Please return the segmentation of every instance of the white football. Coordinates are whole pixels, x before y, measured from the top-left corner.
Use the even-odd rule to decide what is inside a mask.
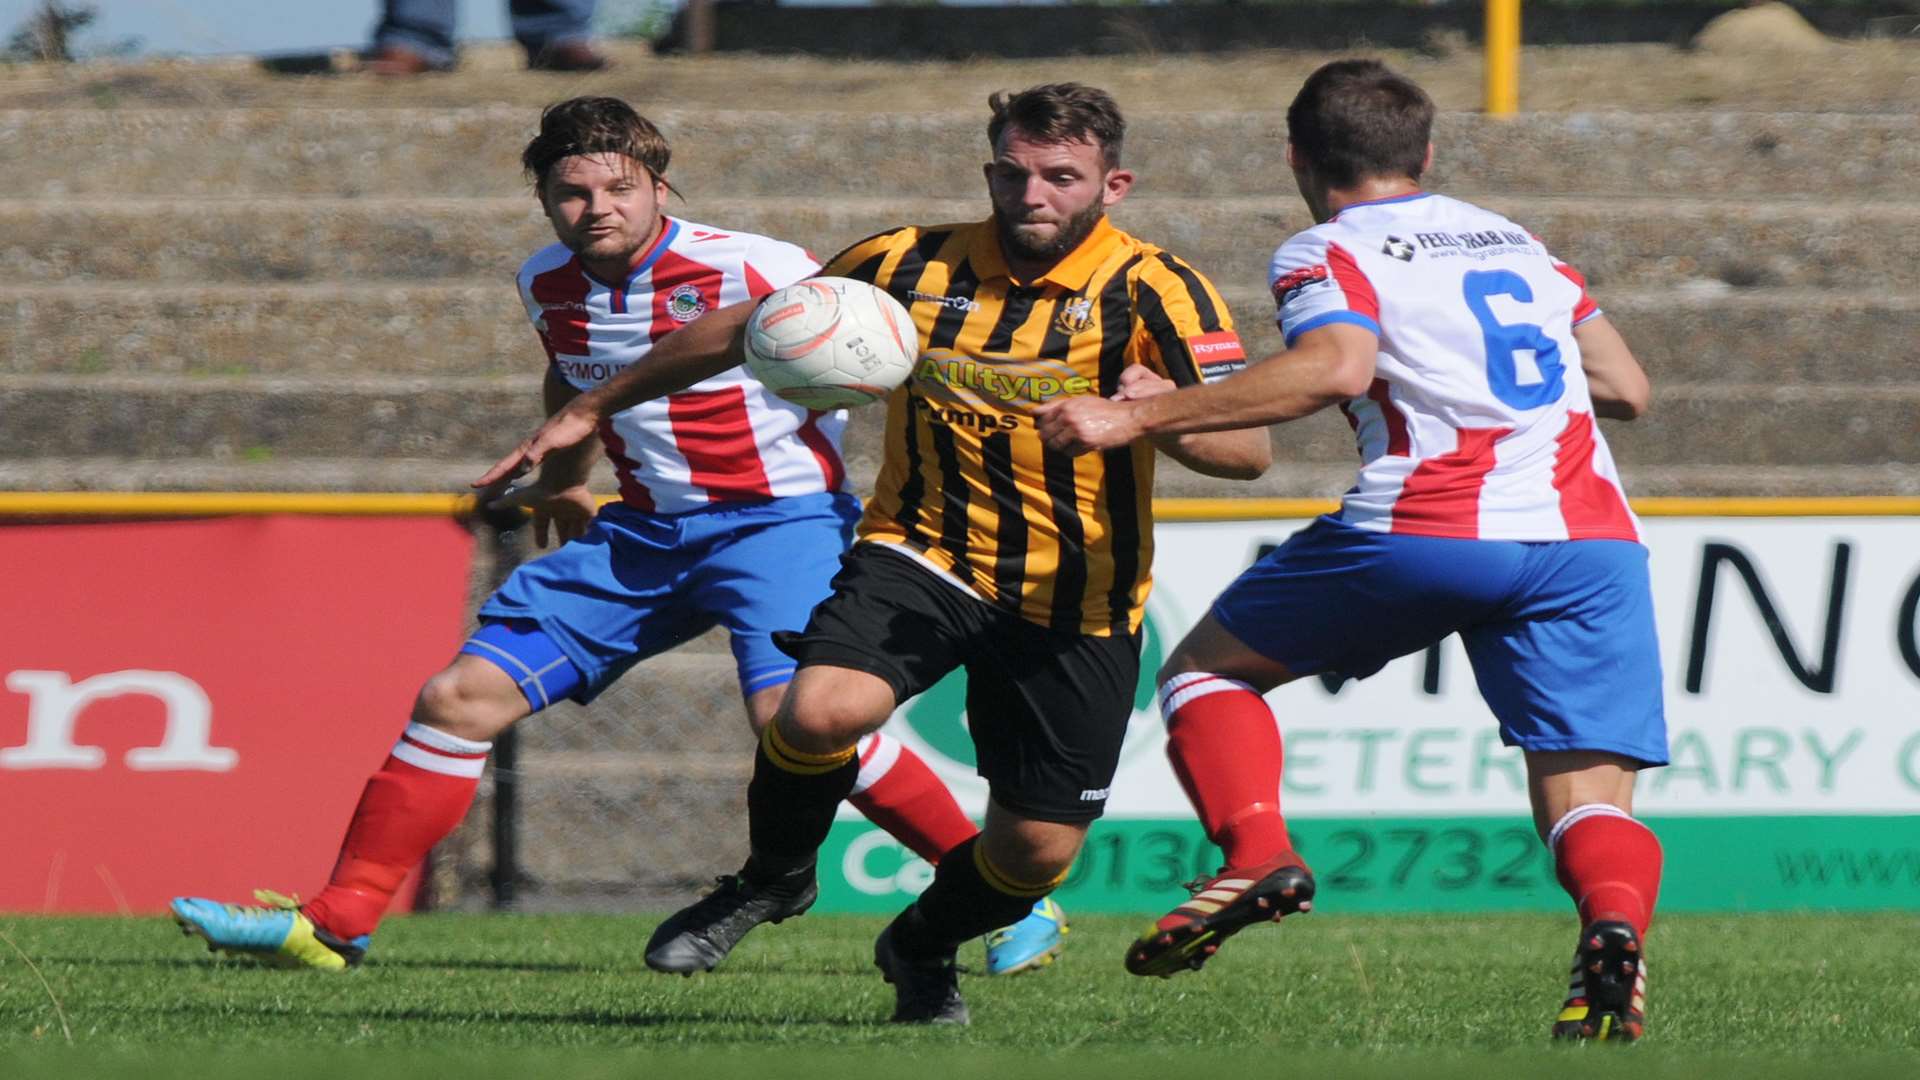
[[[885,291],[865,282],[841,277],[815,277],[770,293],[755,309],[746,327],[745,348],[748,369],[777,396],[808,409],[826,410],[863,405],[884,397],[908,379],[919,353],[918,332],[908,310]]]

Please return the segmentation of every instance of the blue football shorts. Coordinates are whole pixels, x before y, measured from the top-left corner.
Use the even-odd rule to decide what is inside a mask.
[[[1668,762],[1660,659],[1653,613],[1647,550],[1637,543],[1613,540],[1530,542],[1423,537],[1361,529],[1323,516],[1250,567],[1216,599],[1210,615],[1234,637],[1300,676],[1323,674],[1364,679],[1395,658],[1421,650],[1452,633],[1461,634],[1482,696],[1499,722],[1503,743],[1537,751],[1589,750],[1614,752],[1652,766]]]
[[[482,626],[459,651],[490,660],[514,678],[536,711],[554,700],[590,701],[632,666],[720,625],[728,628],[743,696],[791,681],[795,662],[771,643],[774,631],[804,629],[813,606],[826,597],[859,515],[859,500],[844,493],[824,493],[752,503],[727,503],[675,515],[649,513],[618,504],[603,506],[585,535],[518,569],[479,609]]]

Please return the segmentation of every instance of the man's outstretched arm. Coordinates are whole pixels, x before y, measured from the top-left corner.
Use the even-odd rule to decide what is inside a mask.
[[[1139,400],[1114,402],[1092,397],[1079,397],[1043,405],[1036,413],[1039,432],[1050,448],[1076,453],[1113,448],[1145,435],[1160,438],[1265,426],[1304,417],[1330,405],[1365,394],[1372,381],[1379,344],[1376,333],[1342,322],[1303,333],[1294,346],[1219,382],[1191,386]]]
[[[550,417],[536,432],[493,465],[472,485],[479,489],[522,474],[552,453],[578,444],[594,436],[602,419],[645,401],[678,391],[744,362],[743,330],[757,302],[749,301],[714,310],[662,338],[647,355],[592,390],[582,392]]]

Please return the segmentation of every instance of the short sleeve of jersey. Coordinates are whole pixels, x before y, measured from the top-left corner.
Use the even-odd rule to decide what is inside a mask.
[[[1277,250],[1269,266],[1268,281],[1277,309],[1276,317],[1287,347],[1292,347],[1299,335],[1337,322],[1359,326],[1378,335],[1380,331],[1378,294],[1350,252],[1320,230],[1308,230],[1290,239]]]
[[[846,277],[875,284],[885,262],[895,251],[912,240],[914,229],[897,229],[876,234],[854,244],[833,257],[819,270],[822,276]]]
[[[814,275],[820,269],[818,261],[803,248],[793,244],[765,237],[755,237],[746,251],[744,270],[751,298],[756,299]]]
[[[549,338],[544,316],[544,308],[532,292],[533,275],[530,263],[516,275],[516,286],[527,315],[547,357],[550,365],[555,361],[555,350],[552,342]]]
[[[1578,270],[1557,258],[1549,255],[1554,269],[1574,284],[1579,290],[1579,296],[1572,314],[1572,325],[1577,326],[1603,313],[1588,293],[1586,279]]]
[[[1246,367],[1246,355],[1225,302],[1211,282],[1184,261],[1166,252],[1155,252],[1144,257],[1135,278],[1134,304],[1145,342],[1145,362],[1161,371],[1178,386],[1216,381]]]

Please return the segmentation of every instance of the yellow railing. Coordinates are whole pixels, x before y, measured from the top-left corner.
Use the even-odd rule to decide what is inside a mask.
[[[281,514],[344,516],[454,516],[472,511],[472,495],[404,493],[282,493],[211,492],[207,493],[0,492],[0,518],[117,517],[190,517]],[[1920,516],[1920,498],[1881,496],[1781,498],[1743,497],[1729,498],[1654,497],[1631,500],[1637,514],[1650,517],[1805,517]],[[1171,522],[1231,521],[1308,518],[1337,509],[1335,500],[1248,498],[1171,498],[1154,500],[1156,519]]]
[[[1485,55],[1485,112],[1493,116],[1512,116],[1519,109],[1519,72],[1521,33],[1521,0],[1486,0],[1484,45]]]

